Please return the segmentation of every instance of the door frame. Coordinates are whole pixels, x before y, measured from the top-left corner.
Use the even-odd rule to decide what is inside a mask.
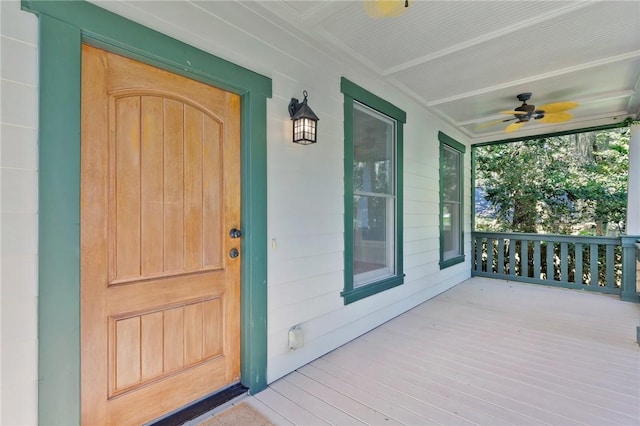
[[[22,0],[22,9],[39,15],[39,217],[38,398],[39,419],[49,424],[80,424],[80,114],[81,44],[86,43],[241,95],[241,190],[243,241],[243,260],[241,272],[241,382],[254,394],[266,388],[267,346],[267,241],[266,102],[272,95],[271,79],[207,53],[84,1],[36,1]]]

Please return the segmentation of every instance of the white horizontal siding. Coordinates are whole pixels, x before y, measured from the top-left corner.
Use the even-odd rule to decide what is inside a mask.
[[[33,129],[37,128],[37,108],[38,104],[37,100],[38,96],[37,87],[29,83],[18,81],[8,80],[3,78],[0,82],[0,90],[5,101],[3,105],[2,120],[4,124],[30,128]],[[10,61],[10,58],[4,58],[3,63]]]
[[[38,154],[37,153],[37,130],[34,128],[24,127],[3,123],[0,129],[0,139],[2,142],[2,154],[0,158],[0,165],[6,167],[11,167],[26,170],[33,170],[37,169]]]
[[[37,219],[38,205],[37,166],[38,76],[37,21],[36,16],[20,11],[20,1],[1,1],[0,6],[0,71],[0,241],[1,245],[0,278],[0,424],[13,425],[37,425],[37,297],[38,293],[37,280]]]
[[[235,2],[211,2],[200,4],[154,3],[153,7],[140,3],[97,2],[102,6],[271,78],[273,82],[273,98],[268,101],[268,300],[268,380],[272,381],[300,366],[461,281],[469,275],[468,263],[443,271],[439,270],[439,172],[439,130],[455,138],[460,136],[455,130],[446,127],[407,96],[389,88],[368,71],[334,59],[328,54],[309,47],[303,40],[263,20],[252,11]],[[340,91],[340,79],[344,76],[407,112],[407,122],[404,128],[404,218],[406,284],[345,307],[339,294],[343,287],[344,214],[343,159],[343,97]],[[293,96],[302,100],[303,89],[309,92],[309,104],[320,118],[318,144],[300,147],[291,143],[291,126],[286,107]],[[300,325],[305,335],[305,346],[294,352],[288,350],[287,331],[295,325]],[[465,155],[465,174],[470,166],[470,155]],[[466,192],[470,188],[467,174]],[[465,218],[467,230],[470,222]]]
[[[32,87],[37,85],[37,69],[34,69],[32,65],[37,62],[37,47],[32,43],[17,39],[15,34],[5,34],[3,30],[2,50],[0,53],[2,60],[3,67],[2,72],[3,80],[18,82],[22,84],[26,84]]]
[[[343,270],[336,271],[313,277],[281,284],[275,284],[270,286],[269,295],[269,309],[274,311],[289,305],[300,304],[306,300],[327,294],[334,294],[339,293],[342,289],[341,283],[343,276]]]
[[[207,2],[198,4],[174,2],[97,2],[101,6],[240,65],[269,76],[273,82],[273,97],[267,104],[268,166],[268,299],[269,342],[268,379],[272,381],[461,281],[469,274],[468,263],[442,271],[438,268],[438,131],[444,131],[452,137],[461,136],[430,115],[406,95],[390,89],[368,71],[333,59],[327,53],[312,49],[298,38],[273,26],[238,2]],[[2,167],[8,169],[2,180],[2,214],[3,268],[2,307],[17,300],[23,309],[2,310],[3,328],[8,327],[6,337],[25,338],[19,342],[2,341],[3,345],[13,344],[26,367],[16,369],[26,380],[16,380],[3,368],[3,389],[14,389],[12,393],[2,392],[2,418],[14,423],[33,422],[36,415],[35,371],[37,278],[35,273],[20,273],[18,269],[36,270],[37,258],[37,18],[19,10],[19,2],[2,2]],[[405,131],[404,218],[406,284],[345,307],[339,294],[343,287],[344,214],[343,189],[343,100],[339,79],[344,76],[407,112]],[[292,144],[287,106],[292,96],[301,99],[303,90],[309,91],[309,104],[320,117],[318,144],[305,147]],[[305,332],[305,347],[293,353],[287,349],[287,329],[299,323]],[[466,155],[465,174],[469,178],[470,155]],[[24,320],[21,326],[11,326],[16,316]],[[464,189],[470,195],[468,178]],[[467,216],[464,223],[467,231],[470,223]],[[5,313],[13,315],[9,323]]]

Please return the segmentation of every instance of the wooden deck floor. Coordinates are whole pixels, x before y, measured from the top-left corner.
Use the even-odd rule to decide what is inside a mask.
[[[640,305],[620,301],[617,297],[481,278],[473,278],[465,282],[271,384],[268,389],[244,400],[280,425],[432,425],[640,425],[640,349],[636,341],[636,328],[640,323]]]

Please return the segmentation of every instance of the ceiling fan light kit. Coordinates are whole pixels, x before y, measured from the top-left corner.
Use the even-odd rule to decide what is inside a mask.
[[[530,91],[517,95],[517,99],[523,104],[514,109],[506,111],[500,111],[501,114],[513,115],[514,118],[494,121],[477,127],[478,129],[512,121],[516,121],[505,127],[504,132],[509,133],[518,130],[531,120],[540,120],[541,123],[555,124],[569,121],[574,117],[566,111],[577,107],[579,103],[570,101],[560,102],[543,105],[538,108],[535,105],[527,104],[533,94]]]
[[[373,19],[378,19],[395,17],[400,16],[405,13],[410,4],[414,0],[363,0],[365,10],[368,16]]]

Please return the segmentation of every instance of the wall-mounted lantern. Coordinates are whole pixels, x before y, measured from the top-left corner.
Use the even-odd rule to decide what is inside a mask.
[[[317,133],[317,122],[320,120],[307,104],[307,99],[308,95],[307,90],[303,91],[304,98],[302,102],[298,102],[297,98],[292,98],[288,108],[290,117],[293,122],[292,141],[295,143],[306,145],[316,143]]]

